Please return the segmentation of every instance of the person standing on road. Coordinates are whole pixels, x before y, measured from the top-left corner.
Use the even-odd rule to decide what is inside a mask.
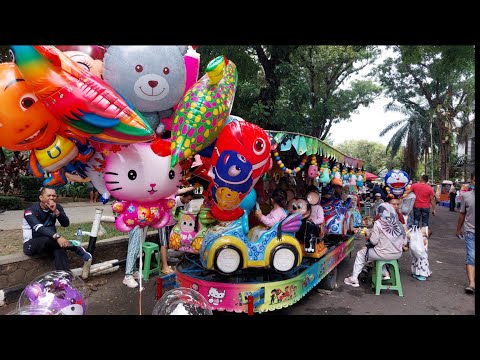
[[[414,204],[416,199],[416,195],[411,191],[409,191],[407,195],[401,200],[401,203],[400,208],[402,213],[407,220],[406,223],[407,228],[410,228],[413,224],[413,212]]]
[[[135,269],[135,263],[138,256],[141,238],[141,230],[139,226],[135,226],[129,233],[129,239],[127,251],[127,258],[125,270],[125,276],[123,280],[123,284],[130,288],[136,288],[141,275],[138,270]],[[173,216],[171,223],[165,227],[158,230],[161,261],[161,273],[165,275],[173,273],[174,271],[168,264],[168,241],[171,229],[175,223]],[[192,211],[192,206],[191,202],[194,194],[193,188],[179,190],[175,199],[176,203],[172,210],[173,214],[177,210]]]
[[[471,186],[472,190],[463,194],[457,227],[456,236],[460,238],[463,234],[464,236],[466,247],[466,269],[469,285],[465,288],[465,292],[469,294],[475,294],[475,187],[474,189],[475,181],[475,174],[472,172],[471,179]]]
[[[449,191],[450,202],[450,206],[449,210],[453,212],[455,212],[455,200],[456,194],[457,192],[454,184],[452,184]]]
[[[98,191],[95,188],[92,182],[90,181],[88,182],[87,183],[87,190],[89,191],[89,195],[90,203],[96,203],[99,195]]]
[[[39,198],[40,202],[29,207],[24,211],[23,226],[23,251],[25,255],[30,256],[42,253],[48,253],[53,255],[56,270],[69,270],[69,262],[66,250],[73,251],[82,258],[83,262],[91,259],[92,255],[86,251],[80,246],[72,246],[69,241],[58,233],[55,225],[58,220],[61,226],[66,227],[70,226],[70,221],[61,205],[56,203],[57,195],[55,189],[41,187]]]
[[[427,184],[428,180],[428,176],[423,174],[419,182],[411,185],[411,190],[415,195],[416,197],[414,205],[414,225],[416,225],[420,228],[423,226],[427,227],[429,225],[430,205],[432,208],[432,216],[436,215],[435,214],[435,210],[436,204],[432,187]],[[420,227],[420,221],[423,224]]]

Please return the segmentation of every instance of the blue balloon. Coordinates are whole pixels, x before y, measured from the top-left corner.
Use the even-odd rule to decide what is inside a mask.
[[[248,214],[255,207],[257,195],[255,189],[252,188],[252,189],[245,197],[241,202],[239,206],[242,209]]]
[[[394,169],[389,171],[386,175],[384,180],[386,186],[390,189],[389,192],[398,197],[402,196],[410,180],[409,176],[404,170]]]

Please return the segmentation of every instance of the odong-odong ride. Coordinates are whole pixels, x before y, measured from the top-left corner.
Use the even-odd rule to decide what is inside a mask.
[[[257,199],[265,199],[266,195],[258,191],[258,186],[243,198],[239,207],[244,211],[242,217],[229,221],[212,222],[205,232],[199,254],[187,251],[176,267],[176,279],[178,286],[194,289],[205,296],[213,310],[241,312],[261,312],[270,311],[290,306],[299,300],[324,279],[333,290],[335,281],[336,267],[354,249],[353,218],[348,210],[351,200],[344,204],[335,202],[327,204],[326,225],[320,226],[314,245],[309,241],[297,237],[302,221],[302,214],[290,214],[282,221],[267,229],[254,225],[248,215],[255,206]],[[351,168],[362,168],[364,164],[362,160],[349,157],[334,149],[317,138],[288,132],[267,131],[272,148],[273,167],[259,180],[261,190],[269,182],[278,186],[276,182],[270,181],[282,174],[292,178],[307,165],[308,159],[299,160],[299,149],[304,143],[308,145],[301,155],[313,156],[309,163],[316,165],[316,154],[326,159],[323,166],[334,163]],[[278,155],[288,154],[301,165],[289,169],[283,162],[276,159]],[[313,183],[318,180],[320,174],[317,170],[314,178],[307,180]],[[292,194],[290,201],[295,197],[295,190],[288,189]],[[316,204],[320,201],[318,191],[316,202],[308,201]],[[310,194],[301,194],[300,198],[306,198]],[[330,175],[335,176],[335,172],[328,171]],[[171,237],[177,237],[173,231]]]

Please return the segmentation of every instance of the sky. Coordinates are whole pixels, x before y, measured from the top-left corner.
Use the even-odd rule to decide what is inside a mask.
[[[392,130],[382,137],[379,136],[380,132],[389,124],[406,116],[396,112],[384,112],[384,106],[388,103],[388,99],[383,96],[379,98],[367,108],[361,106],[358,114],[353,114],[350,121],[343,121],[337,124],[332,125],[330,132],[330,137],[334,142],[335,146],[347,140],[367,140],[381,143],[387,145],[392,135],[395,133],[396,129]]]
[[[330,132],[330,137],[334,142],[334,146],[339,144],[347,140],[367,140],[381,143],[387,145],[392,135],[395,133],[396,129],[392,130],[382,137],[379,136],[380,132],[389,124],[406,116],[396,112],[384,112],[384,106],[390,101],[382,95],[378,98],[368,107],[361,106],[357,113],[351,114],[351,121],[343,121],[337,124],[332,125]],[[393,55],[393,50],[388,50],[384,47],[380,47],[383,52],[375,64],[383,62],[386,57]],[[354,77],[350,80],[356,79],[360,79],[370,71],[371,67],[367,67],[360,72],[359,76]]]

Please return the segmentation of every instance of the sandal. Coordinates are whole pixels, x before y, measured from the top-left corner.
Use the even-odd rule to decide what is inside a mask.
[[[167,275],[173,273],[174,273],[174,271],[171,266],[170,267],[169,265],[167,270],[163,270],[162,268],[161,273]]]
[[[465,288],[465,292],[468,294],[473,294],[475,293],[475,289],[476,288],[472,287],[469,286]]]
[[[412,275],[413,277],[420,281],[426,281],[426,277],[424,276],[413,274]]]

